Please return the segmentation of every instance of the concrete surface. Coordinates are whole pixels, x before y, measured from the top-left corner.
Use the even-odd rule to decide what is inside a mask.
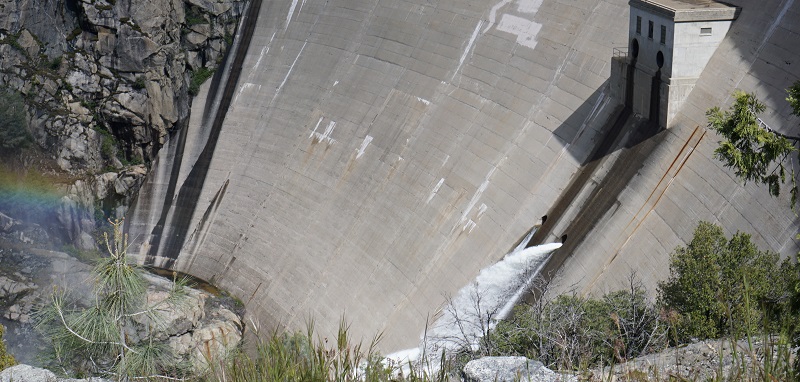
[[[732,1],[743,10],[666,132],[636,132],[638,118],[632,114],[620,128],[622,134],[599,151],[608,120],[618,118],[623,101],[610,96],[620,85],[610,85],[612,47],[627,47],[628,5],[625,0],[461,0],[442,2],[391,0],[277,0],[262,3],[224,119],[213,108],[226,93],[226,78],[216,78],[208,97],[195,98],[190,129],[218,138],[213,144],[194,144],[191,136],[171,140],[173,166],[154,174],[128,223],[134,247],[142,262],[174,268],[210,281],[238,296],[266,332],[277,326],[299,329],[312,316],[320,333],[331,335],[344,314],[355,334],[369,340],[376,332],[384,331],[383,351],[416,346],[425,325],[445,303],[444,296],[455,292],[510,249],[560,200],[567,210],[572,201],[562,196],[583,164],[599,161],[574,189],[574,195],[604,195],[604,202],[589,213],[563,214],[585,218],[548,219],[552,226],[540,240],[547,243],[567,234],[572,247],[561,256],[563,283],[590,292],[616,287],[633,268],[652,286],[665,276],[669,252],[689,239],[698,219],[717,221],[730,230],[753,232],[758,244],[788,254],[796,253],[796,221],[785,200],[769,198],[765,188],[741,185],[711,157],[716,138],[703,131],[705,109],[729,102],[733,88],[757,91],[773,111],[766,117],[771,126],[795,129],[798,119],[789,117],[783,90],[800,75],[799,10],[794,0]],[[582,232],[580,241],[567,228]]]

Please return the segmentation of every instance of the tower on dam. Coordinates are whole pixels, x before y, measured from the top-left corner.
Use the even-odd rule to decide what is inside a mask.
[[[630,0],[629,56],[636,64],[632,102],[633,112],[646,117],[664,127],[668,126],[672,118],[676,115],[719,45],[725,37],[738,11],[736,7],[710,0]]]

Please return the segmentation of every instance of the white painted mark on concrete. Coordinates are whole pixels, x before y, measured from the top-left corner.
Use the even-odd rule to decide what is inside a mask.
[[[469,219],[462,229],[462,231],[466,231],[470,234],[477,225],[472,219]]]
[[[446,156],[442,163],[441,167],[444,167],[445,165],[448,161],[450,157],[450,155],[446,155]]]
[[[307,40],[306,40],[297,55],[289,69],[289,70],[283,80],[279,86],[276,90],[273,100],[277,97],[281,90],[283,86],[284,86],[293,70],[294,67],[302,53],[307,44]]]
[[[462,231],[466,231],[470,234],[477,225],[477,223],[474,219],[469,219],[465,224],[463,228],[462,227]],[[478,211],[476,215],[476,220],[479,220],[480,218],[483,214],[488,208],[487,204],[482,203],[480,207],[479,206]]]
[[[478,210],[477,217],[479,218],[485,213],[488,208],[488,207],[486,204],[482,203]]]
[[[336,86],[339,82],[340,81],[336,80],[333,85],[334,86]]]
[[[257,69],[260,64],[261,61],[265,55],[268,51],[269,50],[269,46],[265,46],[263,47],[262,48],[259,57],[257,61],[253,67],[253,70]]]
[[[298,13],[300,13],[301,12],[304,5],[306,1],[307,0],[302,0],[301,5],[300,3],[300,8],[298,9]]]
[[[537,13],[543,1],[544,0],[518,0],[518,11],[529,14],[533,14]]]
[[[488,25],[484,28],[483,33],[487,32],[492,26],[497,25],[497,30],[517,35],[516,43],[534,49],[537,43],[536,37],[541,29],[542,25],[526,18],[514,15],[504,14],[497,24],[497,14],[500,9],[510,3],[510,0],[502,0],[490,9]],[[541,6],[543,0],[518,0],[517,7],[517,11],[524,14],[535,15]]]
[[[319,117],[319,122],[318,120],[316,126],[314,126],[314,130],[312,130],[310,136],[309,134],[308,139],[310,139],[314,137],[317,133],[317,129],[319,128],[319,124],[323,122],[322,121],[323,117]]]
[[[357,154],[356,159],[360,158],[364,153],[367,147],[373,139],[373,137],[369,135],[367,135],[364,139],[359,149]]]
[[[426,204],[430,202],[437,193],[440,188],[442,185],[445,179],[443,178],[441,178],[432,191],[428,198],[426,202]]]
[[[292,3],[290,7],[289,11],[287,15],[286,20],[284,31],[287,30],[289,25],[296,6],[297,6],[298,0],[292,0]]]
[[[324,117],[320,117],[320,118],[315,126],[315,127],[312,132],[309,136],[309,140],[310,139],[315,135],[317,130],[319,126],[323,120]]]
[[[542,25],[524,18],[512,15],[506,14],[502,18],[497,26],[497,30],[514,34],[517,36],[516,42],[521,45],[528,47],[532,49],[536,47],[537,43],[536,37],[541,29]]]
[[[467,46],[463,52],[461,58],[460,56],[459,64],[454,72],[453,77],[455,77],[455,74],[458,73],[465,60],[467,56],[471,50],[478,36],[480,29],[483,24],[483,20],[480,20],[476,26],[471,36]]]
[[[321,117],[311,134],[309,138],[314,138],[319,142],[325,141],[329,144],[335,143],[335,140],[330,137],[335,127],[336,123],[335,121],[330,121],[326,127],[324,133],[317,133],[317,129],[322,121]]]
[[[496,24],[497,13],[499,9],[508,4],[512,1],[510,0],[502,0],[490,9],[489,18],[489,22],[485,29],[484,28],[483,33],[486,33],[492,26]]]
[[[485,179],[482,183],[478,188],[473,196],[462,214],[461,222],[467,221],[467,217],[479,200],[483,193],[487,188],[489,184],[491,177],[498,167],[494,166],[486,175]]]
[[[570,144],[575,143],[579,137],[581,137],[584,131],[591,121],[600,114],[608,103],[603,101],[606,100],[605,93],[605,86],[603,89],[599,95],[592,110],[583,122],[577,133],[575,137]]]
[[[424,99],[420,97],[416,97],[418,101],[426,105],[427,106],[428,106],[432,103],[428,100]]]
[[[256,89],[257,91],[261,89],[261,85],[259,84],[250,83],[248,82],[249,83],[244,83],[240,88],[234,100],[235,104],[238,100],[240,96],[244,91],[253,87],[254,87],[258,88]]]
[[[256,63],[253,68],[253,70],[254,70],[259,67],[261,61],[265,55],[269,52],[270,46],[272,42],[274,39],[276,32],[273,32],[269,42],[268,42],[266,46],[263,47],[261,51],[258,59]]]

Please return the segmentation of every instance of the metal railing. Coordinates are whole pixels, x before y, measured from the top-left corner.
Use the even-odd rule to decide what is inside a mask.
[[[623,48],[614,47],[612,50],[613,57],[627,58],[628,56],[628,49],[627,47]]]
[[[747,109],[751,115],[755,118],[759,127],[773,133],[777,132],[771,128],[766,122],[761,119],[753,109],[748,107]]]

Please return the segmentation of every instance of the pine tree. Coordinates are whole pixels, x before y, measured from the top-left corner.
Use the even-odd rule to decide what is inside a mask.
[[[56,359],[65,369],[71,368],[74,372],[76,367],[91,374],[111,377],[119,381],[126,381],[135,378],[168,377],[176,371],[167,363],[174,359],[168,347],[164,344],[154,341],[152,331],[143,340],[133,341],[137,316],[148,315],[151,322],[158,322],[157,308],[166,304],[180,304],[186,298],[185,282],[176,279],[168,298],[155,304],[148,304],[146,294],[147,287],[142,268],[129,262],[127,258],[127,236],[122,233],[122,220],[111,221],[114,237],[109,240],[108,233],[104,235],[108,256],[99,260],[93,271],[94,281],[94,305],[84,309],[75,309],[73,304],[68,303],[63,290],[54,290],[51,303],[38,314],[39,327],[52,340]]]

